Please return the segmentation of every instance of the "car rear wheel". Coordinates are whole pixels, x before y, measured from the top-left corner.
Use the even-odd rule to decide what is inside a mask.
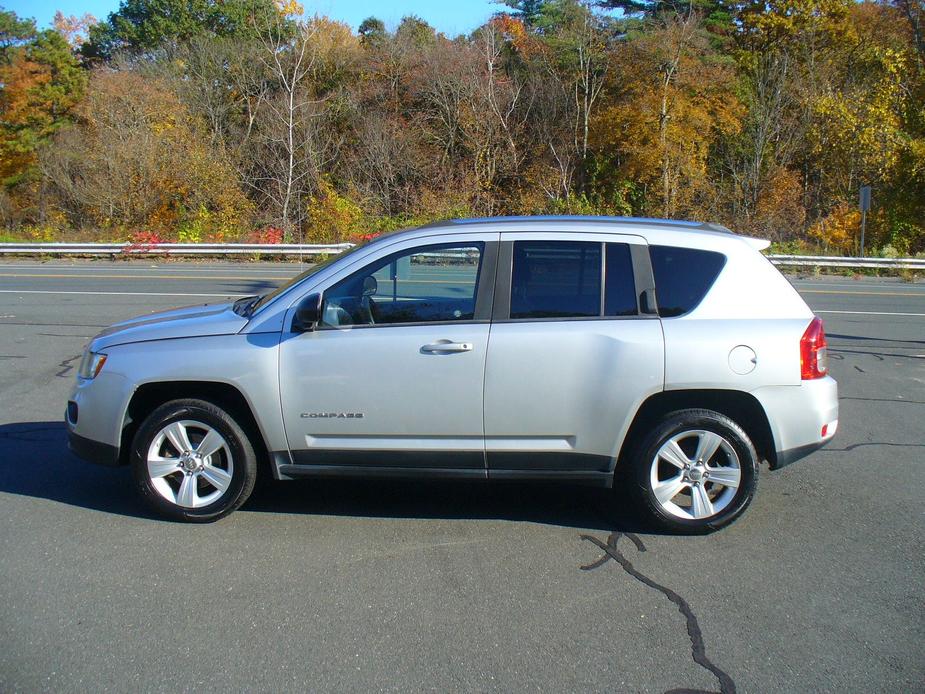
[[[195,522],[214,521],[230,513],[244,503],[252,491],[256,478],[256,457],[252,446],[245,433],[230,414],[213,403],[201,400],[173,400],[154,410],[139,427],[132,445],[131,460],[135,482],[143,499],[158,513],[173,519]]]
[[[691,534],[708,532],[729,524],[745,511],[755,493],[758,474],[758,458],[754,446],[745,431],[729,417],[713,411],[692,409],[673,412],[663,419],[635,450],[632,462],[632,495],[641,509],[659,528],[673,532]]]

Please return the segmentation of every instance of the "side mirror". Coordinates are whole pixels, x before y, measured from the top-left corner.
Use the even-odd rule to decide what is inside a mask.
[[[365,297],[372,296],[376,294],[378,289],[378,284],[376,278],[373,276],[367,276],[363,282],[362,296]]]
[[[297,307],[292,322],[292,332],[299,333],[310,332],[314,330],[320,318],[321,312],[321,294],[313,294],[304,298]]]

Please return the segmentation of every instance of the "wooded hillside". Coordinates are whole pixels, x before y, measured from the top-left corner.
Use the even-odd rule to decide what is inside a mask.
[[[709,220],[786,245],[844,253],[857,252],[859,185],[872,185],[874,206],[868,220],[868,245],[895,256],[925,251],[925,1],[729,0],[508,0],[488,23],[466,36],[447,37],[412,15],[392,30],[372,16],[357,31],[325,17],[304,17],[300,6],[264,0],[126,0],[105,20],[57,16],[54,29],[38,30],[33,20],[0,11],[0,221],[8,238],[43,239],[336,242],[440,218],[479,215],[565,213],[652,216]]]

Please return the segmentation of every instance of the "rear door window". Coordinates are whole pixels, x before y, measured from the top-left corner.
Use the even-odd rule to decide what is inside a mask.
[[[592,242],[528,241],[516,241],[513,248],[510,319],[570,318],[597,317],[601,315],[601,244]]]
[[[674,317],[688,313],[698,306],[717,278],[726,261],[726,257],[720,253],[697,249],[652,245],[649,250],[655,280],[658,309],[660,317]]]

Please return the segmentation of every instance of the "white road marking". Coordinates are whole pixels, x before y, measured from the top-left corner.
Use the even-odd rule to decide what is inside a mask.
[[[227,294],[201,293],[176,293],[154,292],[110,292],[88,291],[66,291],[44,290],[19,290],[1,289],[0,293],[9,294],[40,294],[63,295],[90,295],[113,296],[177,296],[200,297],[219,297],[224,298],[244,295],[240,293]]]
[[[925,313],[888,312],[858,311],[832,310],[815,310],[814,313],[842,314],[855,315],[869,315],[892,316],[906,316],[925,317]]]
[[[246,265],[214,266],[197,266],[193,265],[169,266],[162,266],[154,265],[141,267],[123,266],[76,265],[17,265],[0,263],[0,269],[43,270],[62,270],[95,272],[99,271],[126,272],[148,272],[152,271],[175,272],[226,272],[236,270],[241,270],[245,272],[270,273],[284,272],[290,269],[297,270],[298,264],[288,265],[284,264],[270,267],[251,267]]]
[[[834,288],[847,288],[852,289],[875,288],[897,288],[915,290],[925,290],[925,285],[921,284],[907,283],[878,283],[874,282],[868,283],[837,283],[815,282],[807,282],[797,281],[790,283],[798,288],[805,287]]]

